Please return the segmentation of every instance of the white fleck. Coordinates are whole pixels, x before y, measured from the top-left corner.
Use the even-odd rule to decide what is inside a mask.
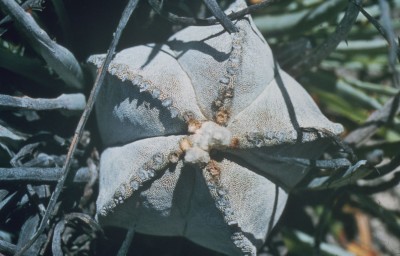
[[[133,190],[138,190],[139,186],[139,182],[135,180],[132,180],[130,184]]]
[[[161,91],[157,89],[155,89],[151,92],[151,96],[155,99],[159,98],[160,94],[161,96]]]
[[[143,82],[139,84],[139,91],[142,92],[147,90],[150,86],[148,82],[144,81]]]
[[[229,221],[227,224],[230,226],[236,225],[239,223],[237,221],[233,220]]]
[[[153,169],[149,169],[148,172],[148,176],[149,178],[153,178],[155,175],[155,170]]]
[[[222,195],[220,196],[226,195],[226,191],[222,189],[220,189],[216,192],[220,195]]]
[[[221,83],[225,84],[229,84],[230,79],[227,77],[225,76],[221,78],[220,81]]]
[[[143,181],[144,181],[148,179],[148,174],[146,170],[142,168],[141,169],[140,168],[138,172],[139,178]]]
[[[123,73],[120,78],[123,83],[126,79],[127,77],[127,74]]]
[[[168,107],[172,105],[172,99],[168,98],[164,99],[162,102],[162,104],[164,107]]]
[[[217,200],[217,204],[222,207],[227,205],[228,201],[224,198],[220,198]]]
[[[233,75],[237,72],[237,68],[232,67],[228,67],[227,70],[226,70],[229,75]]]
[[[110,67],[109,72],[111,75],[115,75],[117,71],[117,69],[114,65],[113,67]]]
[[[137,76],[136,75],[132,81],[132,84],[136,86],[141,85],[143,81],[143,80],[142,76],[138,75]]]
[[[171,118],[174,118],[178,116],[179,114],[179,110],[173,107],[170,107],[168,108],[171,114]]]

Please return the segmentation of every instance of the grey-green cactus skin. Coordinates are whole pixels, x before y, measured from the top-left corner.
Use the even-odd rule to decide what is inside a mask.
[[[307,173],[307,168],[274,161],[274,157],[298,157],[312,159],[318,158],[329,143],[323,134],[302,132],[302,128],[313,128],[336,134],[342,133],[342,126],[331,122],[323,115],[306,91],[293,79],[278,67],[273,58],[271,50],[254,25],[249,16],[234,23],[240,32],[230,35],[219,25],[203,27],[189,27],[172,36],[164,45],[143,45],[124,50],[117,54],[110,66],[106,81],[100,93],[96,106],[99,129],[104,144],[107,148],[101,156],[100,171],[100,189],[97,204],[97,218],[102,225],[111,225],[126,228],[134,226],[137,231],[148,234],[171,236],[183,236],[201,245],[229,255],[254,255],[282,213],[287,199],[287,194]],[[100,66],[105,55],[90,56],[89,61],[94,70]],[[237,1],[229,10],[243,9],[245,2]],[[213,174],[210,163],[215,164],[219,174]],[[189,128],[192,121],[200,125],[195,129]],[[222,143],[223,138],[232,140],[231,144]],[[226,113],[226,118],[218,119],[219,113]],[[189,149],[182,146],[186,139]],[[204,144],[198,141],[208,139]]]

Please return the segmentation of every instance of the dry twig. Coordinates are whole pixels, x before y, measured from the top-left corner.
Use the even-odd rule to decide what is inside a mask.
[[[183,25],[192,26],[205,26],[214,25],[218,23],[218,21],[215,17],[203,19],[188,17],[181,17],[162,9],[161,3],[157,0],[148,0],[149,3],[156,12],[163,17],[174,23]],[[266,7],[270,5],[279,1],[280,0],[265,0],[257,4],[252,5],[242,10],[237,12],[233,12],[226,16],[231,20],[236,20],[241,18],[246,15]]]
[[[0,0],[0,6],[13,20],[20,31],[28,40],[31,45],[45,60],[49,66],[53,68],[63,81],[69,86],[75,89],[82,89],[84,84],[84,78],[83,73],[79,64],[72,53],[69,50],[53,41],[44,30],[40,28],[31,15],[26,12],[22,7],[18,5],[16,1],[12,0]]]
[[[47,99],[37,98],[35,99],[27,97],[16,97],[5,95],[0,94],[0,110],[9,109],[13,109],[40,110],[58,110],[70,112],[74,113],[75,112],[83,111],[86,103],[84,94],[64,94],[54,99]]]
[[[29,167],[17,167],[13,168],[0,168],[0,182],[3,183],[17,182],[20,183],[54,183],[59,180],[63,173],[61,168],[51,168]],[[76,173],[74,177],[73,182],[78,183],[83,183],[88,182],[91,178],[91,172],[86,168],[80,168]]]

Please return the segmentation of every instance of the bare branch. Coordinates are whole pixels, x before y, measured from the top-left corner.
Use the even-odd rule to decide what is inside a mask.
[[[0,183],[8,183],[12,182],[25,183],[41,183],[39,184],[53,183],[57,182],[63,174],[62,168],[51,168],[29,167],[17,167],[13,168],[0,168]],[[80,168],[76,173],[73,182],[78,183],[83,183],[88,182],[91,178],[91,172],[86,168]]]
[[[0,6],[14,21],[21,34],[25,36],[37,53],[42,56],[50,67],[55,70],[55,71],[66,84],[71,87],[77,89],[82,89],[84,85],[84,78],[82,70],[78,62],[70,51],[52,40],[44,30],[40,28],[31,15],[29,14],[13,0],[0,0]]]
[[[40,9],[43,7],[41,6],[43,1],[41,0],[27,0],[21,4],[21,7],[26,11],[30,9]],[[0,25],[3,25],[13,20],[12,19],[9,15],[7,15],[1,20],[0,21]]]
[[[152,7],[157,13],[170,21],[174,23],[183,25],[200,26],[206,26],[218,24],[218,20],[215,18],[197,19],[199,18],[184,17],[178,16],[162,9],[162,5],[156,0],[147,0]],[[231,20],[236,20],[241,18],[246,15],[266,7],[274,3],[279,2],[279,0],[265,0],[260,3],[252,5],[237,12],[233,12],[227,16]]]
[[[217,19],[225,29],[226,30],[230,33],[234,33],[239,31],[238,30],[232,22],[221,9],[216,0],[203,0],[203,1],[211,12]]]
[[[58,110],[70,112],[74,113],[79,112],[84,110],[86,102],[84,94],[64,94],[54,99],[49,99],[37,98],[37,99],[26,97],[16,97],[5,95],[0,94],[0,110],[20,108],[20,109],[33,110]]]
[[[118,252],[117,256],[123,256],[128,255],[128,251],[134,236],[135,232],[135,231],[134,227],[130,227],[132,228],[129,228],[124,240]]]

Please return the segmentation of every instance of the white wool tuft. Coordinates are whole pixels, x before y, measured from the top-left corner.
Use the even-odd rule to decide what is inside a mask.
[[[186,162],[195,163],[207,163],[210,159],[208,152],[213,148],[217,148],[226,147],[230,145],[232,137],[231,133],[228,129],[208,120],[202,124],[201,128],[196,131],[195,134],[190,137],[192,144],[192,148],[186,151],[185,160]]]
[[[185,162],[194,164],[203,163],[207,163],[210,161],[210,157],[208,152],[203,150],[198,147],[195,147],[191,148],[186,151],[185,158],[184,157]]]
[[[232,137],[231,133],[228,129],[208,120],[207,122],[203,123],[200,129],[197,130],[195,134],[192,138],[193,146],[197,146],[207,151],[212,148],[225,147],[230,145],[231,139]]]

